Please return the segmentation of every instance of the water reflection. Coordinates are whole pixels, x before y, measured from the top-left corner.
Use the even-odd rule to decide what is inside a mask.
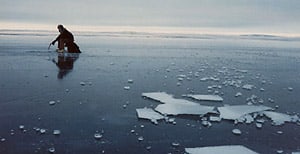
[[[79,58],[79,53],[58,53],[57,62],[53,57],[52,62],[56,64],[56,65],[59,69],[59,71],[57,75],[58,80],[59,79],[62,79],[68,74],[71,72],[74,66],[75,61]]]

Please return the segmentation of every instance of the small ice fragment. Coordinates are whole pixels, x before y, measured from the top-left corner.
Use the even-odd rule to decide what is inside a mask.
[[[0,142],[1,140],[1,142],[5,142],[7,140],[5,138],[1,138]]]
[[[84,82],[80,82],[80,84],[81,86],[85,86],[86,83]]]
[[[222,119],[218,116],[210,116],[209,119],[209,121],[216,122],[220,122],[221,120]]]
[[[181,83],[179,82],[178,81],[176,85],[178,86],[181,86]]]
[[[202,120],[202,125],[206,127],[210,127],[212,124],[208,121],[204,120],[203,122]]]
[[[24,125],[20,125],[19,128],[20,130],[24,130],[25,126]]]
[[[293,91],[293,88],[292,87],[288,87],[289,92],[290,91]]]
[[[40,133],[42,134],[46,133],[46,130],[44,129],[40,129]]]
[[[125,86],[124,89],[126,90],[130,90],[130,86]]]
[[[262,123],[258,123],[257,121],[256,126],[258,128],[262,128]]]
[[[125,103],[123,106],[124,110],[127,106]]]
[[[136,109],[138,116],[138,118],[148,119],[152,121],[153,123],[157,123],[157,120],[164,119],[164,116],[163,116],[157,112],[156,113],[153,109],[149,108],[143,108],[139,109]]]
[[[49,153],[54,153],[55,152],[55,148],[53,147],[52,147],[48,149]]]
[[[281,154],[285,151],[281,150],[278,150],[276,152],[279,154]]]
[[[179,147],[180,145],[180,143],[176,142],[172,142],[171,146],[172,145],[174,147]]]
[[[265,91],[265,89],[264,88],[260,88],[260,91]]]
[[[264,123],[266,121],[263,119],[257,119],[256,122],[260,123]]]
[[[53,130],[53,135],[60,135],[61,133],[61,131],[59,130]]]
[[[243,133],[238,129],[234,129],[233,128],[232,133],[236,135],[241,135]]]
[[[146,148],[149,152],[150,151],[152,147],[151,146],[147,146]]]
[[[134,131],[133,129],[129,132],[134,133],[135,133],[135,129]]]
[[[286,122],[291,122],[292,120],[292,116],[286,114],[274,112],[272,111],[264,111],[263,114],[272,120],[275,125],[281,125],[285,123]]]
[[[95,139],[98,140],[102,138],[102,134],[99,133],[95,133],[94,136]]]
[[[53,105],[57,103],[54,101],[49,101],[49,105]]]
[[[277,134],[283,134],[283,131],[277,131]]]
[[[177,77],[178,81],[183,81],[184,79],[179,77],[178,79]]]
[[[133,83],[134,82],[133,79],[128,79],[128,83]]]
[[[241,145],[226,145],[224,146],[215,146],[203,147],[189,148],[185,148],[185,152],[189,153],[190,154],[222,154],[220,153],[229,154],[259,154]]]
[[[242,88],[248,90],[252,90],[250,89],[254,88],[254,85],[246,84],[247,85],[243,85]]]
[[[144,140],[143,136],[139,136],[141,137],[138,137],[138,141],[143,141]]]
[[[237,92],[235,96],[236,97],[242,96],[242,93],[241,92]]]
[[[194,95],[188,94],[190,95],[184,95],[182,96],[190,97],[197,100],[204,101],[221,101],[219,102],[223,101],[223,98],[217,95]]]
[[[142,128],[146,127],[144,125],[140,125],[141,129]]]

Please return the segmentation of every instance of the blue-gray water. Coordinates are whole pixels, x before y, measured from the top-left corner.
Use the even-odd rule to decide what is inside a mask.
[[[0,153],[47,153],[49,147],[55,147],[55,153],[121,153],[184,153],[184,148],[223,145],[243,145],[259,153],[274,153],[278,150],[283,150],[285,154],[300,150],[300,126],[293,123],[287,123],[282,126],[272,126],[270,120],[266,119],[262,129],[257,129],[254,123],[234,125],[232,121],[213,122],[210,128],[202,126],[199,116],[174,116],[177,125],[170,124],[160,120],[157,126],[149,121],[138,119],[135,109],[146,107],[154,108],[158,103],[140,96],[144,92],[163,91],[172,94],[178,99],[183,94],[191,93],[208,94],[207,86],[222,85],[219,91],[224,99],[223,104],[245,104],[248,97],[255,95],[264,100],[263,105],[273,107],[278,106],[277,112],[298,114],[300,107],[299,100],[300,84],[300,43],[298,39],[275,38],[268,36],[251,36],[250,38],[221,36],[174,36],[125,33],[118,34],[114,33],[97,35],[85,35],[75,33],[75,38],[83,53],[73,63],[73,68],[59,75],[60,70],[51,60],[58,61],[58,56],[53,45],[50,51],[46,50],[56,33],[39,33],[7,32],[0,35],[0,131],[0,138],[5,140],[0,143]],[[221,84],[228,79],[236,80],[240,79],[244,83],[252,84],[257,87],[249,91]],[[219,82],[211,81],[201,82],[200,78],[212,76],[220,78]],[[182,74],[188,75],[192,80],[183,80],[179,86],[177,76]],[[231,133],[233,128],[239,128],[243,135],[237,136]],[[46,134],[41,134],[35,131],[34,127],[46,129]],[[103,137],[99,140],[95,140],[93,135],[97,132],[102,133]],[[54,136],[51,132],[56,129],[60,130],[62,135]],[[237,92],[243,92],[242,97],[234,97]],[[181,143],[179,147],[172,146],[173,142]],[[20,125],[24,125],[26,131],[18,129]],[[240,73],[235,70],[247,70],[247,73]],[[49,105],[49,101],[57,101],[55,105]],[[140,136],[144,137],[144,141],[137,141]],[[124,86],[130,86],[130,90],[124,90]],[[133,79],[133,83],[127,83],[128,79]],[[273,99],[274,103],[268,102],[269,98]],[[198,71],[199,77],[193,76]],[[79,82],[85,82],[84,87]],[[219,73],[226,70],[225,74]],[[282,131],[283,135],[276,132]],[[127,104],[126,109],[122,106]],[[264,91],[259,90],[264,87]],[[135,133],[130,132],[135,129]],[[147,150],[150,145],[151,149]]]

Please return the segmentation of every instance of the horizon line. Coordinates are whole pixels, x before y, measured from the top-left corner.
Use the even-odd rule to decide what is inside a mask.
[[[76,32],[76,31],[81,32],[129,32],[146,33],[169,34],[183,34],[206,35],[224,35],[222,36],[231,35],[237,36],[246,35],[264,35],[268,36],[291,37],[300,37],[300,33],[295,33],[273,32],[268,32],[256,31],[252,29],[248,29],[218,28],[196,27],[188,27],[154,26],[121,26],[123,25],[118,26],[114,25],[110,26],[97,26],[91,25],[89,26],[85,25],[81,25],[63,24],[68,30]],[[6,22],[0,21],[0,30],[20,30],[53,31],[57,31],[56,26],[59,24],[50,24],[28,23],[10,22]]]

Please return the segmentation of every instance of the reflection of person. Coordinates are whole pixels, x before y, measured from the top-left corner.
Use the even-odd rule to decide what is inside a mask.
[[[73,56],[67,55],[66,55],[62,53],[58,55],[58,59],[56,63],[55,59],[53,59],[52,60],[56,65],[59,69],[59,71],[57,76],[60,80],[61,79],[68,74],[72,70],[74,66],[74,62],[79,58],[79,54],[71,55]]]
[[[57,26],[59,33],[60,31],[60,35],[53,41],[52,42],[51,44],[54,45],[57,40],[58,42],[58,50],[56,51],[61,52],[63,52],[65,47],[67,47],[67,51],[71,53],[80,53],[80,51],[78,45],[74,42],[74,38],[72,33],[67,30],[67,29],[62,26],[64,25],[59,25]]]

